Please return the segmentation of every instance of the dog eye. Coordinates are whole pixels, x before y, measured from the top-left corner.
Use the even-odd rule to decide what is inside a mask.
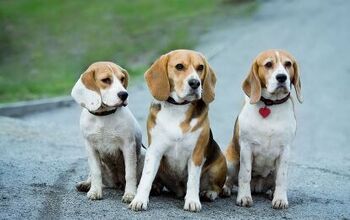
[[[273,65],[272,62],[268,61],[270,62],[267,62],[264,66],[267,68],[272,68]]]
[[[197,71],[203,71],[204,67],[204,65],[200,65],[197,67]]]
[[[284,65],[286,68],[290,68],[292,64],[291,63],[290,61],[286,61]]]
[[[121,77],[120,81],[123,83],[125,79],[125,77]]]
[[[178,70],[183,70],[184,67],[183,64],[178,64],[174,67]]]
[[[111,84],[112,82],[110,78],[105,78],[101,80],[103,83],[107,84]]]

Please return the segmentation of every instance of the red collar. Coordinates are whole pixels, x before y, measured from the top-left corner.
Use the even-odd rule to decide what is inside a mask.
[[[277,100],[266,99],[262,95],[260,100],[267,106],[269,106],[281,104],[285,102],[289,99],[290,95],[290,93],[287,93],[289,94],[285,97],[281,99]]]

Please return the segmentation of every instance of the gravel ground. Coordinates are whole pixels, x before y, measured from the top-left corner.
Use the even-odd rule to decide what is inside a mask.
[[[192,213],[181,210],[185,202],[166,194],[150,198],[149,210],[141,213],[133,213],[121,201],[122,191],[104,190],[104,199],[100,201],[89,201],[84,193],[75,192],[74,184],[85,178],[88,171],[86,156],[78,126],[80,109],[76,106],[30,115],[16,119],[0,117],[0,219],[124,219],[128,218],[141,219],[192,218],[205,219],[220,218],[249,219],[279,218],[288,219],[350,219],[350,149],[348,145],[350,139],[348,83],[350,79],[349,45],[350,33],[350,1],[344,0],[304,0],[283,1],[273,0],[263,2],[258,11],[250,18],[238,21],[227,21],[211,32],[202,37],[200,45],[197,49],[207,55],[218,76],[217,94],[216,99],[211,106],[210,115],[214,136],[223,150],[231,137],[234,120],[242,105],[243,97],[240,85],[253,59],[259,52],[268,48],[284,48],[292,52],[299,61],[302,77],[304,104],[296,106],[298,123],[297,137],[293,144],[289,180],[289,200],[290,206],[288,210],[272,210],[270,201],[261,196],[253,196],[254,204],[253,208],[241,208],[234,205],[235,197],[220,199],[212,203],[204,203],[201,213]],[[151,98],[144,84],[140,84],[130,89],[130,106],[145,131],[145,122]]]

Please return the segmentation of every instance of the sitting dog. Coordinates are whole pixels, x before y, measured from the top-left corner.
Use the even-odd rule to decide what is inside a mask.
[[[296,61],[291,54],[281,50],[268,50],[258,55],[252,65],[251,70],[243,84],[243,90],[246,94],[244,106],[235,122],[233,138],[227,149],[226,154],[228,169],[228,176],[224,187],[223,194],[229,196],[231,193],[232,186],[238,182],[238,192],[236,205],[248,207],[252,205],[251,191],[258,193],[273,192],[273,196],[272,207],[278,209],[288,208],[287,191],[287,174],[289,153],[292,142],[295,136],[296,128],[296,120],[294,112],[294,105],[290,93],[293,84],[300,104],[302,102],[300,77]]]
[[[225,158],[219,147],[213,138],[210,127],[208,115],[208,106],[214,99],[214,91],[216,80],[215,74],[204,57],[198,52],[187,50],[175,50],[160,57],[145,73],[145,79],[152,95],[155,99],[151,105],[147,125],[149,146],[146,153],[145,162],[136,196],[129,206],[133,210],[138,211],[147,209],[151,187],[155,177],[169,190],[179,197],[185,196],[185,202],[184,209],[195,212],[201,210],[200,193],[204,198],[212,201],[218,196],[225,182],[227,169]]]
[[[83,107],[80,120],[80,125],[85,141],[86,149],[88,153],[88,160],[90,169],[90,173],[88,179],[77,184],[77,190],[87,192],[87,197],[92,200],[101,199],[103,186],[112,187],[125,186],[125,192],[122,198],[122,202],[129,202],[133,199],[136,192],[137,182],[137,166],[142,167],[142,158],[140,152],[142,144],[141,130],[135,118],[128,108],[127,103],[128,94],[126,90],[128,83],[128,72],[119,66],[111,62],[96,62],[91,65],[80,77],[73,89],[71,94],[75,101]]]

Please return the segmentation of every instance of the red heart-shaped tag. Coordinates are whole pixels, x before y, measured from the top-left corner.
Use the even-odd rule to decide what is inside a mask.
[[[271,110],[267,107],[266,106],[259,109],[259,111],[260,115],[264,118],[268,117],[271,112]]]

